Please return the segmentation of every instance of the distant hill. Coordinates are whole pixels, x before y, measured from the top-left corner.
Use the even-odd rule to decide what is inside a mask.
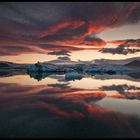
[[[72,61],[70,58],[66,57],[60,57],[54,60],[41,62],[43,64],[47,64],[62,65],[70,65],[81,64],[90,65],[95,64],[93,65],[108,66],[113,64],[115,65],[130,66],[140,67],[140,57],[136,57],[125,59],[119,60],[103,59],[97,59],[89,61]],[[33,64],[19,64],[11,62],[4,61],[0,61],[0,68],[7,68],[5,69],[11,68],[16,69],[20,69],[24,68],[22,69],[28,68],[29,65],[35,65]]]
[[[0,63],[0,67],[10,67],[15,64],[11,62],[7,62],[3,61],[1,62]]]
[[[125,65],[131,62],[136,60],[140,61],[140,57],[132,57],[134,58],[130,58],[118,60],[104,59],[97,59],[93,61],[94,63],[99,64],[114,64],[121,65]]]
[[[7,68],[12,69],[10,68],[17,69],[25,69],[31,64],[18,64],[11,62],[4,61],[0,61],[0,68],[2,68],[9,69]]]
[[[131,66],[136,67],[140,67],[140,60],[135,60],[129,63],[125,64],[125,66]]]

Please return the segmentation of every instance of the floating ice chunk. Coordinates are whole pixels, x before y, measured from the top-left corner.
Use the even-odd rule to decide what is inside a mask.
[[[83,75],[76,72],[70,72],[65,74],[65,79],[68,80],[78,80],[82,79]]]

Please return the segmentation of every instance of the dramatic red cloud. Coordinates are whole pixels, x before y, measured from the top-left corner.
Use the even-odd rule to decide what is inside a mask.
[[[75,51],[80,50],[100,49],[104,47],[107,42],[97,37],[100,32],[114,28],[120,27],[120,26],[128,24],[138,23],[139,19],[139,10],[140,6],[139,3],[133,2],[128,3],[108,3],[110,4],[100,3],[102,4],[97,3],[93,4],[94,3],[78,3],[75,5],[74,3],[66,6],[62,4],[59,5],[60,6],[59,10],[57,8],[57,3],[55,8],[49,7],[45,4],[39,6],[42,6],[37,8],[41,9],[36,13],[36,5],[29,6],[22,8],[17,4],[13,4],[13,6],[9,6],[9,9],[3,5],[1,9],[4,9],[10,12],[6,12],[0,15],[5,18],[1,24],[0,22],[0,55],[16,55],[26,53],[40,53],[47,54],[48,51],[53,50],[61,50],[63,49]],[[6,14],[11,12],[14,13],[18,12],[22,16],[15,15],[10,16]],[[113,41],[109,43],[119,44],[125,43],[122,41]],[[52,14],[48,13],[49,10],[46,11],[46,8],[56,12],[50,13]],[[8,51],[8,48],[5,46],[11,46],[12,49]],[[54,45],[55,47],[52,46],[52,50],[48,45]],[[29,10],[28,15],[24,9]],[[84,48],[84,46],[90,46],[90,48]],[[22,44],[22,47],[19,47],[19,44]],[[13,47],[15,43],[16,48]],[[17,47],[21,48],[16,50]],[[15,20],[17,16],[17,21]],[[58,12],[60,9],[60,13]]]
[[[94,46],[98,46],[99,48],[104,46],[105,45],[106,45],[105,41],[103,41],[103,40],[93,36],[94,37],[90,37],[91,32],[92,33],[95,33],[101,30],[102,27],[99,26],[99,27],[90,26],[90,24],[84,21],[67,21],[60,23],[52,26],[52,27],[49,28],[47,32],[43,33],[42,40],[45,41],[49,42],[49,44],[53,44],[69,46],[76,46],[78,45],[82,50],[82,48],[84,45],[93,47],[94,49]]]
[[[111,41],[107,41],[107,43],[118,45],[125,43],[125,40],[115,40]]]
[[[125,46],[125,44],[130,46],[133,47],[140,47],[140,40],[138,39],[127,39],[125,40],[119,40],[107,41],[107,43],[111,43],[117,45],[119,45],[124,44]]]
[[[81,26],[82,26],[86,23],[83,21],[78,20],[80,21],[65,21],[61,23],[59,23],[50,27],[49,28],[47,31],[43,32],[42,33],[41,37],[46,37],[48,35],[55,34],[61,30],[66,30],[64,29],[68,30],[67,29],[73,30],[80,27]]]

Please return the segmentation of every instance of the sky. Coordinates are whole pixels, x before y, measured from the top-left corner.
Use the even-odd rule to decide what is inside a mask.
[[[63,56],[69,57],[71,60],[76,61],[80,60],[87,61],[98,59],[125,59],[135,57],[140,57],[140,2],[2,2],[0,5],[0,61],[7,61],[19,63],[33,63],[53,60]]]

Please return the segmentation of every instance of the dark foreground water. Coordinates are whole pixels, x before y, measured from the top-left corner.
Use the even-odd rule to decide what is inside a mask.
[[[128,138],[129,137],[140,137],[140,80],[132,78],[128,76],[112,75],[110,76],[106,75],[88,76],[78,80],[66,80],[65,75],[61,74],[52,74],[43,79],[39,81],[33,78],[28,75],[22,75],[4,76],[0,78],[0,137],[10,137],[37,138],[42,137],[53,138],[70,137],[74,138],[105,137],[121,138],[122,137]]]

